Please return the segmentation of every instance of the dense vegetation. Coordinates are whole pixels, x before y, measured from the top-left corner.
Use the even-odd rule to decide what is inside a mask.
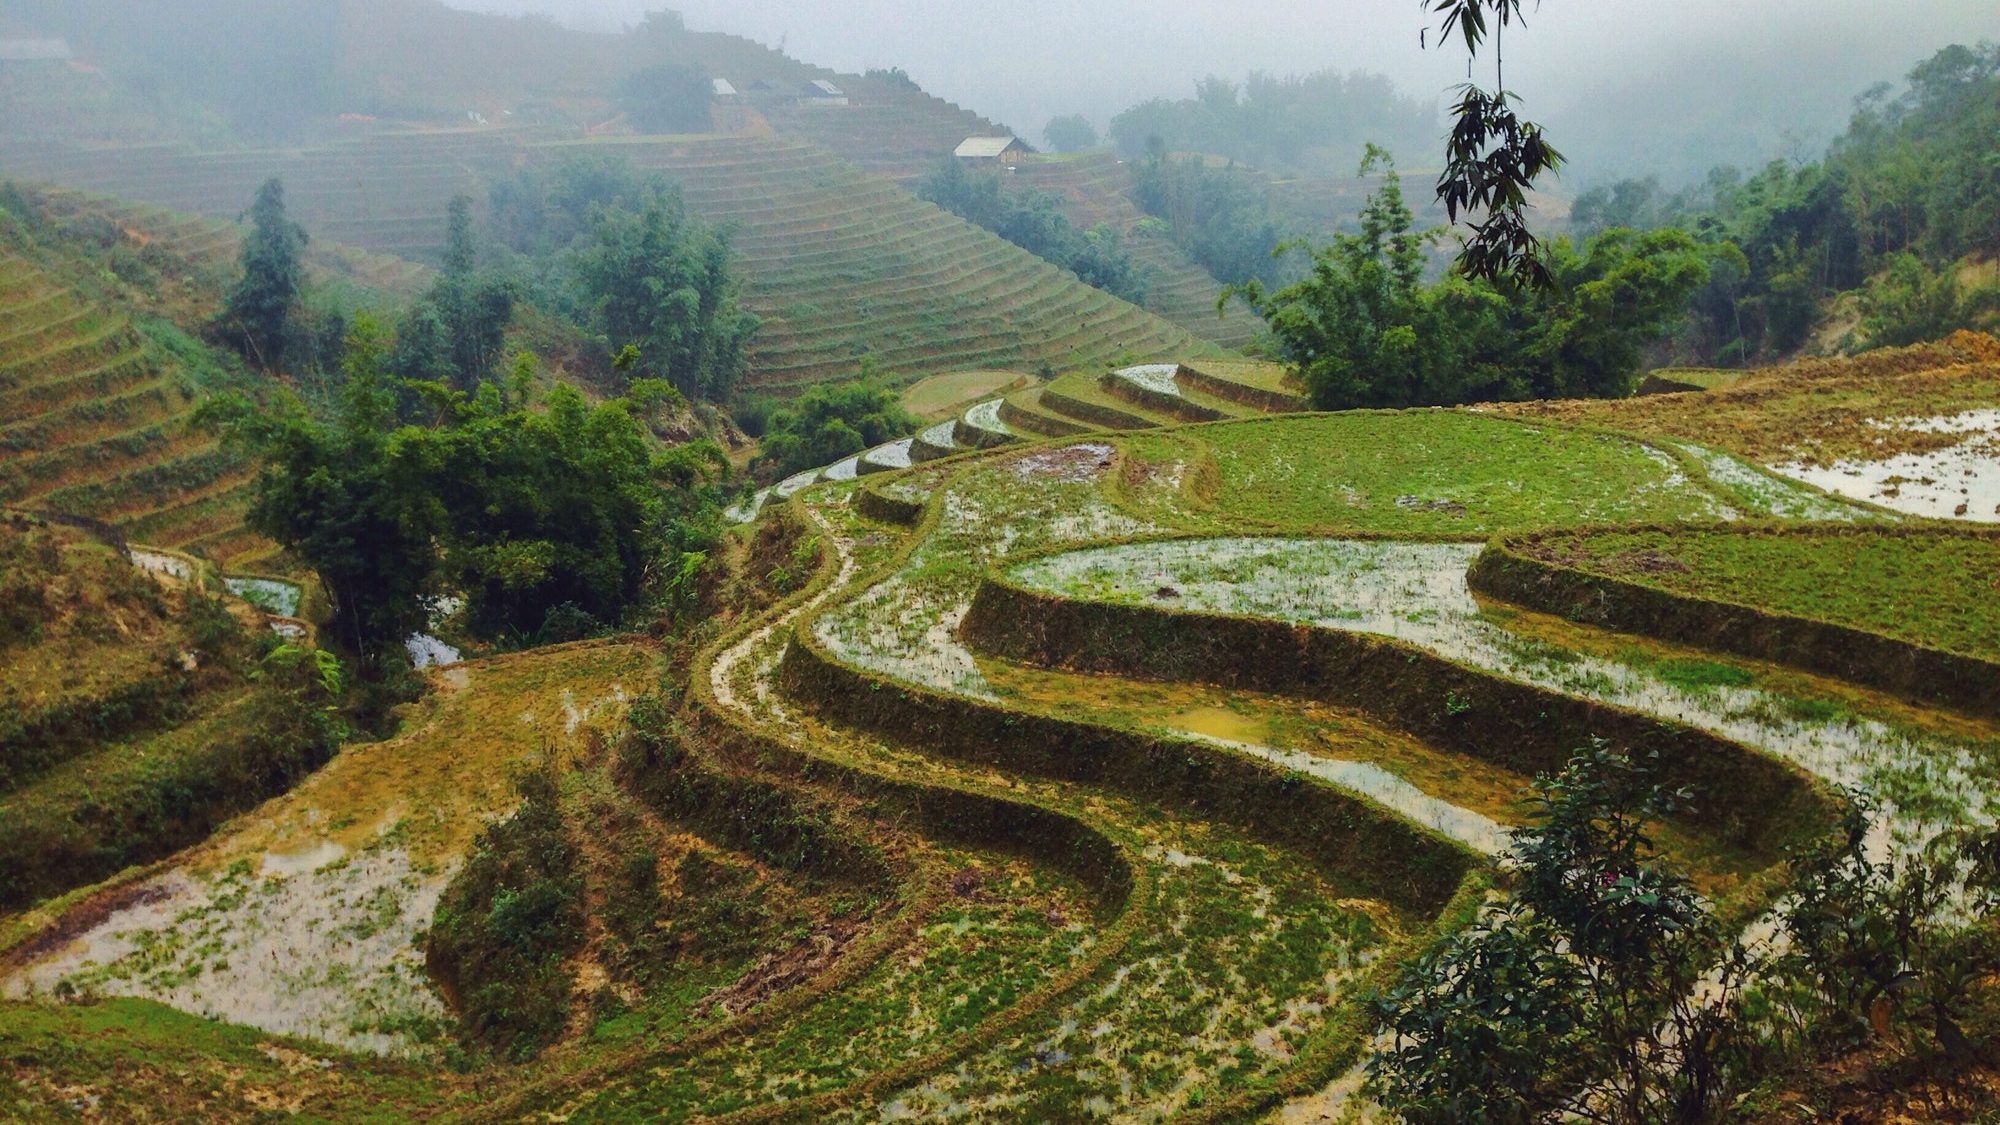
[[[634,72],[619,85],[619,103],[639,132],[655,134],[698,133],[711,130],[710,108],[713,98],[712,79],[699,67],[668,64],[658,64]]]
[[[252,363],[270,370],[284,366],[287,356],[300,350],[294,340],[295,316],[305,282],[302,256],[309,238],[303,228],[287,217],[282,182],[273,178],[262,185],[250,211],[251,229],[241,251],[242,278],[232,292],[216,330]]]
[[[1074,153],[1096,148],[1100,142],[1098,132],[1088,119],[1078,114],[1053,117],[1044,127],[1043,138],[1056,153]]]
[[[1514,399],[1623,396],[1632,390],[1646,345],[1674,320],[1709,268],[1699,246],[1683,232],[1607,230],[1579,249],[1559,240],[1546,254],[1554,283],[1548,290],[1453,276],[1424,286],[1422,246],[1436,235],[1416,230],[1393,169],[1363,211],[1359,233],[1337,235],[1326,246],[1312,249],[1311,275],[1274,292],[1255,279],[1235,290],[1268,321],[1283,358],[1297,365],[1317,407],[1433,405]],[[1361,171],[1372,171],[1382,154],[1372,149]]]
[[[248,522],[312,566],[330,594],[335,636],[374,667],[427,622],[426,598],[462,592],[471,630],[488,637],[564,639],[613,623],[650,595],[673,597],[713,538],[719,451],[699,442],[662,450],[643,421],[671,392],[659,382],[635,381],[631,395],[590,407],[575,388],[559,384],[539,403],[534,400],[535,362],[524,356],[504,385],[489,382],[471,396],[442,383],[398,379],[385,369],[385,341],[365,317],[352,331],[337,406],[332,418],[317,418],[297,403],[267,412],[227,399],[208,410],[239,440],[268,460]]]
[[[443,270],[427,294],[406,311],[398,325],[394,350],[388,360],[389,368],[406,379],[446,383],[469,394],[494,374],[514,312],[517,287],[504,277],[478,271],[470,198],[458,195],[450,202]]]
[[[1821,161],[1798,165],[1780,161],[1747,175],[1732,167],[1717,168],[1701,184],[1669,193],[1654,180],[1629,180],[1588,190],[1575,203],[1571,220],[1583,235],[1614,226],[1680,226],[1723,248],[1707,283],[1696,293],[1681,349],[1687,357],[1733,364],[1795,350],[1811,337],[1829,297],[1859,291],[1857,344],[1880,345],[1938,338],[1954,329],[2000,323],[2000,287],[1969,279],[1968,266],[2000,254],[2000,189],[1991,166],[1992,138],[2000,125],[2000,45],[1948,46],[1912,70],[1902,91],[1880,84],[1858,100],[1850,127]]]
[[[815,384],[796,399],[773,412],[764,424],[760,465],[769,465],[778,476],[826,465],[915,431],[917,420],[903,408],[899,393],[864,379],[842,384]]]
[[[1213,167],[1200,156],[1172,157],[1163,145],[1154,145],[1133,166],[1133,200],[1148,214],[1166,223],[1174,241],[1215,277],[1230,285],[1256,281],[1274,285],[1281,280],[1283,267],[1273,255],[1287,235],[1272,215],[1268,193],[1236,167]]]
[[[1820,1057],[1876,1040],[1894,1044],[1912,1066],[1952,1068],[1977,1053],[1965,1026],[1978,1010],[1979,981],[2000,949],[1987,919],[2000,901],[2000,837],[1987,828],[1946,831],[1897,857],[1879,859],[1867,841],[1872,803],[1856,795],[1843,831],[1793,857],[1791,894],[1778,916],[1785,941],[1756,942],[1734,935],[1682,871],[1657,853],[1652,832],[1691,795],[1651,785],[1646,767],[1599,747],[1578,755],[1560,775],[1537,780],[1535,821],[1514,835],[1515,889],[1504,903],[1401,966],[1396,980],[1372,1000],[1386,1043],[1369,1058],[1371,1087],[1385,1106],[1409,1122],[1599,1120],[1632,1123],[1704,1122],[1732,1104],[1776,1096]]]
[[[678,191],[662,178],[641,176],[627,161],[582,158],[499,182],[492,190],[493,227],[519,285],[537,301],[596,333],[612,355],[634,347],[632,359],[620,368],[630,377],[662,377],[690,399],[726,400],[745,371],[747,345],[760,323],[742,307],[727,234],[689,216]]]
[[[428,966],[454,1001],[464,1038],[515,1062],[528,1058],[559,1036],[569,1018],[571,983],[567,960],[584,940],[583,882],[577,850],[565,833],[556,771],[546,766],[520,778],[522,805],[512,816],[483,830],[466,864],[440,902],[425,942]]]
[[[1043,258],[1076,274],[1084,282],[1140,305],[1145,299],[1150,283],[1141,268],[1134,263],[1115,228],[1105,223],[1082,231],[1067,219],[1060,197],[1042,190],[1007,191],[998,172],[973,170],[956,157],[947,157],[934,166],[918,186],[919,196],[974,223]]]
[[[1352,165],[1369,141],[1393,147],[1427,151],[1435,142],[1434,108],[1426,102],[1400,95],[1385,76],[1361,73],[1345,75],[1329,70],[1303,76],[1278,77],[1254,71],[1242,85],[1214,75],[1200,80],[1193,98],[1174,101],[1157,98],[1130,108],[1111,122],[1110,137],[1128,158],[1139,158],[1158,146],[1174,152],[1209,153],[1268,170],[1332,174]]]

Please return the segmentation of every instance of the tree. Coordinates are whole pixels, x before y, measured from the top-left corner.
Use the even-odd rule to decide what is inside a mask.
[[[1516,832],[1510,852],[1518,874],[1517,891],[1471,927],[1447,937],[1399,968],[1394,981],[1371,999],[1379,1029],[1389,1037],[1368,1061],[1369,1084],[1385,1108],[1409,1122],[1538,1122],[1573,1119],[1635,1123],[1700,1121],[1741,1080],[1750,1040],[1741,1007],[1751,968],[1748,954],[1726,932],[1686,877],[1657,857],[1649,826],[1688,800],[1650,784],[1648,770],[1599,746],[1576,755],[1560,775],[1537,780],[1533,822]]]
[[[302,227],[287,218],[282,181],[273,177],[261,186],[249,213],[252,228],[243,242],[240,259],[244,275],[229,296],[222,316],[221,331],[248,360],[259,368],[275,369],[284,362],[291,327],[304,285],[303,252],[309,238]]]
[[[714,91],[712,80],[707,73],[698,67],[669,64],[656,64],[632,73],[618,87],[618,101],[638,130],[647,134],[706,133],[713,128],[710,112]]]
[[[769,418],[762,442],[760,464],[770,466],[775,475],[783,476],[830,463],[915,431],[919,422],[903,408],[896,392],[864,379],[841,384],[818,383]]]
[[[515,288],[506,280],[477,273],[477,249],[473,232],[470,197],[459,195],[449,203],[447,237],[442,273],[422,301],[413,306],[399,325],[395,350],[390,359],[390,367],[403,378],[444,381],[469,392],[491,376],[500,355],[516,298]]]
[[[1526,194],[1541,174],[1558,170],[1564,158],[1546,140],[1540,126],[1520,118],[1515,108],[1515,98],[1505,87],[1501,36],[1508,25],[1521,21],[1522,0],[1428,0],[1432,10],[1444,15],[1439,37],[1450,38],[1455,32],[1463,39],[1468,55],[1476,58],[1491,33],[1496,79],[1491,91],[1469,82],[1458,88],[1459,99],[1452,109],[1456,121],[1446,145],[1445,165],[1437,182],[1437,195],[1454,223],[1462,212],[1483,214],[1483,218],[1469,220],[1473,232],[1459,253],[1459,268],[1467,277],[1496,284],[1513,284],[1545,289],[1554,285],[1542,242],[1528,229]]]
[[[265,459],[246,525],[295,552],[316,572],[329,597],[336,640],[375,673],[407,635],[425,626],[422,598],[435,591],[437,571],[434,543],[442,530],[429,506],[412,502],[421,485],[410,473],[396,440],[396,389],[383,364],[383,340],[374,322],[363,314],[351,328],[335,417],[324,422],[314,418],[294,399],[272,411],[259,410],[239,399],[219,399],[205,405],[203,417]]]
[[[710,442],[661,448],[644,421],[674,394],[662,382],[635,380],[628,396],[589,406],[572,386],[558,385],[541,405],[530,400],[536,373],[532,358],[519,362],[505,385],[487,381],[472,396],[439,383],[407,384],[387,373],[379,329],[364,315],[352,328],[340,400],[331,419],[312,418],[295,400],[267,411],[240,400],[218,400],[204,415],[265,460],[248,523],[295,553],[319,575],[327,590],[339,641],[378,672],[399,650],[402,639],[425,625],[424,598],[449,590],[464,595],[470,628],[482,637],[521,638],[541,634],[553,619],[613,624],[709,547],[717,533],[718,480],[727,463]],[[425,425],[399,424],[398,401],[408,393],[423,400]]]
[[[719,401],[726,398],[743,370],[748,342],[759,326],[757,318],[741,308],[728,240],[724,234],[688,219],[677,192],[651,191],[637,209],[601,208],[596,211],[592,238],[574,258],[577,293],[614,351],[630,344],[638,347],[639,371],[664,378],[687,397]]]
[[[1062,153],[1080,152],[1096,148],[1099,142],[1099,136],[1094,126],[1082,115],[1073,114],[1056,117],[1050,120],[1043,131],[1043,137],[1054,151]]]
[[[1443,232],[1418,232],[1387,154],[1371,147],[1360,172],[1388,168],[1382,186],[1366,201],[1357,233],[1337,235],[1322,248],[1292,242],[1282,250],[1305,249],[1313,259],[1307,276],[1274,292],[1257,279],[1225,290],[1224,297],[1238,295],[1267,320],[1283,357],[1298,367],[1317,407],[1438,405],[1529,398],[1619,396],[1630,392],[1645,346],[1681,315],[1689,297],[1708,277],[1708,253],[1688,235],[1671,229],[1640,234],[1619,228],[1600,233],[1579,252],[1564,239],[1542,251],[1550,287],[1533,288],[1457,276],[1427,287],[1422,284],[1423,246]]]

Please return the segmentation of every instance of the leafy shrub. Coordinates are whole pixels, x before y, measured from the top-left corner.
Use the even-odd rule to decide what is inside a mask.
[[[426,944],[427,964],[458,1013],[464,1038],[515,1062],[529,1059],[558,1038],[570,1015],[571,983],[565,961],[583,942],[582,881],[577,851],[564,832],[557,779],[551,768],[521,778],[522,805],[514,815],[482,831],[469,858],[440,901]]]
[[[903,408],[897,392],[864,379],[840,384],[820,383],[768,416],[759,463],[779,477],[827,464],[912,432],[919,422]]]

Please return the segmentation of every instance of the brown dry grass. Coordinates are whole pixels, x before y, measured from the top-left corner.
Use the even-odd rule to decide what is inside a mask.
[[[1875,419],[1948,415],[2000,404],[2000,341],[1985,333],[1959,332],[1943,341],[1904,348],[1880,349],[1852,357],[1809,359],[1755,373],[1718,390],[1618,400],[1548,401],[1495,406],[1496,412],[1612,427],[1630,432],[1700,442],[1767,463],[1795,459],[1821,465],[1843,459],[1875,459],[1958,444],[1964,435],[1895,431],[1868,424]]]

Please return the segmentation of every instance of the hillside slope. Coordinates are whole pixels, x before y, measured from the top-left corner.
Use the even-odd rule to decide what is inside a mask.
[[[1079,366],[1203,352],[1203,346],[1180,328],[1078,280],[1074,276],[833,156],[824,149],[796,141],[716,137],[594,142],[540,147],[537,158],[552,161],[574,154],[618,152],[639,166],[664,172],[682,185],[692,211],[713,222],[733,225],[749,305],[766,323],[752,345],[752,382],[779,389],[854,374],[865,355],[882,371],[902,375],[987,367]]]
[[[1254,340],[1263,325],[1241,302],[1232,303],[1226,316],[1217,315],[1216,301],[1223,284],[1179,246],[1128,197],[1131,179],[1125,163],[1109,152],[1065,157],[1046,157],[1024,161],[1014,172],[1013,183],[1053,192],[1064,200],[1066,213],[1073,223],[1085,228],[1106,223],[1118,231],[1137,265],[1153,279],[1145,307],[1200,337],[1233,349]]]
[[[25,241],[0,232],[0,451],[0,504],[93,517],[119,525],[130,538],[167,547],[211,547],[226,554],[251,547],[241,533],[242,501],[252,470],[191,423],[198,391],[185,366],[141,331],[124,311],[80,291],[49,271]]]

